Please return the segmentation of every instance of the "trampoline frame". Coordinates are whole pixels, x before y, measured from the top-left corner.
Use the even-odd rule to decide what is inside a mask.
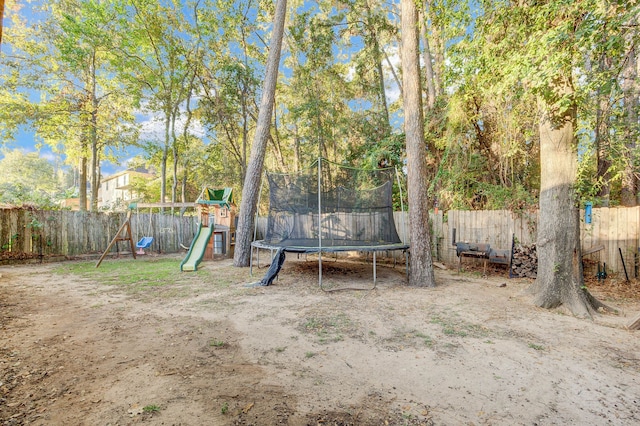
[[[318,232],[318,242],[317,246],[303,246],[270,244],[262,240],[256,240],[257,232],[258,213],[256,209],[254,221],[254,240],[251,244],[250,267],[250,275],[253,275],[253,267],[254,249],[256,250],[258,266],[259,268],[259,251],[262,249],[271,251],[271,259],[273,259],[273,251],[282,248],[286,252],[302,254],[318,253],[318,277],[319,287],[324,291],[331,291],[351,289],[360,290],[374,290],[377,284],[377,272],[376,253],[382,251],[393,251],[402,250],[405,256],[405,273],[408,277],[409,269],[409,253],[410,245],[402,243],[371,245],[360,245],[322,246],[322,232]],[[349,288],[327,289],[323,288],[322,271],[322,253],[355,252],[371,252],[373,259],[373,286],[367,289],[357,288]],[[317,174],[318,196],[318,215],[322,217],[322,157],[318,157],[316,161],[318,170]],[[400,193],[401,210],[404,214],[403,192],[397,168],[394,167]],[[262,196],[262,185],[261,183],[259,194],[259,202]],[[406,236],[406,228],[403,217],[403,230]],[[395,266],[395,256],[394,258],[394,268]]]
[[[405,257],[405,273],[408,277],[409,253],[409,245],[403,244],[392,244],[372,246],[350,246],[328,247],[282,246],[265,243],[263,239],[251,243],[250,270],[250,275],[253,276],[253,269],[254,249],[255,249],[258,266],[259,268],[259,250],[270,250],[270,260],[274,257],[273,252],[281,248],[286,252],[301,254],[313,254],[317,253],[319,257],[319,287],[324,291],[332,291],[349,289],[364,290],[374,290],[377,284],[377,261],[376,256],[379,251],[392,251],[403,250]],[[373,287],[364,289],[360,288],[350,288],[328,289],[324,288],[322,277],[322,253],[356,252],[371,252],[373,261]],[[395,266],[395,257],[394,259],[394,268]]]

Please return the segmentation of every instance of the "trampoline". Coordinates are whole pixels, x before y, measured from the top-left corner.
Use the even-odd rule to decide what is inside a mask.
[[[257,222],[251,249],[250,267],[252,272],[255,251],[259,259],[259,250],[270,250],[273,259],[273,251],[280,251],[302,254],[318,253],[318,285],[324,290],[322,278],[322,253],[357,252],[371,253],[373,258],[373,289],[376,285],[376,256],[378,252],[402,251],[407,265],[409,245],[402,242],[398,234],[393,213],[394,177],[402,211],[402,189],[396,168],[374,169],[359,169],[340,165],[319,157],[309,168],[297,173],[266,173],[269,195],[269,203],[266,228],[263,239],[256,240]]]

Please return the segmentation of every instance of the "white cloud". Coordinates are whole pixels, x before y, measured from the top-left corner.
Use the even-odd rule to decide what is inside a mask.
[[[140,137],[142,140],[155,141],[163,141],[165,136],[165,126],[164,117],[159,113],[150,113],[148,109],[144,109],[135,113],[140,129]],[[204,138],[206,134],[204,127],[198,119],[192,117],[189,130],[190,135],[200,138]],[[185,108],[180,108],[180,115],[175,122],[175,126],[176,133],[181,135],[187,120]]]

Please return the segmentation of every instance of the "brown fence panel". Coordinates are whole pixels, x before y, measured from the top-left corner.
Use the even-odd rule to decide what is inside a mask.
[[[115,214],[65,211],[40,211],[20,208],[0,209],[0,259],[33,258],[40,256],[72,256],[101,253],[108,246],[126,217],[124,213]],[[504,210],[490,211],[453,211],[430,213],[433,255],[436,260],[453,264],[456,260],[451,231],[456,228],[456,240],[489,244],[496,249],[510,249],[512,236],[519,242],[526,245],[536,243],[537,211],[516,213]],[[591,224],[584,223],[584,212],[581,213],[581,235],[583,251],[598,247],[604,248],[587,256],[593,262],[607,263],[607,272],[623,272],[623,261],[630,279],[636,275],[636,259],[640,242],[640,207],[622,208],[593,208]],[[198,227],[198,217],[155,213],[138,213],[132,215],[131,222],[132,235],[135,243],[144,236],[150,236],[155,239],[149,251],[159,253],[176,253],[190,246]],[[396,212],[394,216],[400,239],[410,244],[410,232],[407,212]],[[262,217],[258,221],[258,239],[263,234],[267,219]],[[129,251],[128,245],[120,243],[119,250]]]
[[[25,259],[43,256],[66,256],[70,257],[87,254],[97,254],[103,252],[115,236],[127,216],[123,213],[117,213],[57,211],[41,211],[19,208],[0,209],[0,259]],[[194,216],[178,216],[157,213],[133,214],[131,221],[132,235],[134,243],[144,236],[155,237],[151,250],[156,252],[167,253],[179,252],[190,245],[197,229],[198,218]],[[112,251],[129,251],[128,243],[120,243]]]

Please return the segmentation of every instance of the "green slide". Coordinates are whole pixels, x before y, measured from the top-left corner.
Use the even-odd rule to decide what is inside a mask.
[[[180,266],[181,271],[196,271],[198,265],[201,261],[203,257],[214,227],[212,226],[204,227],[200,223],[197,233],[193,240],[190,248],[185,258],[182,262]]]

